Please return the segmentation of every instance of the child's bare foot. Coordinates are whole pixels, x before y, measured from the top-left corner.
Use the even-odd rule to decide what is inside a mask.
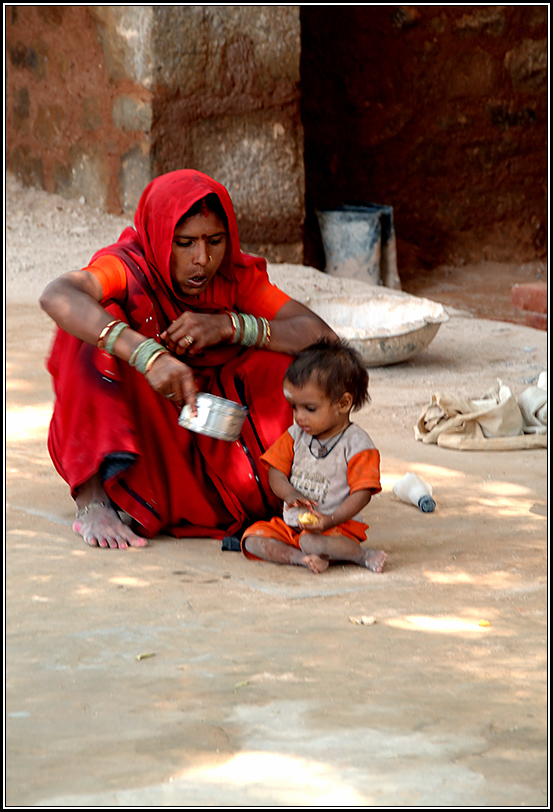
[[[142,547],[148,544],[146,539],[138,536],[121,520],[118,514],[114,509],[106,505],[98,504],[73,522],[73,531],[81,535],[87,544],[104,548],[121,549],[129,547]]]
[[[308,554],[310,555],[305,555],[302,559],[302,564],[311,570],[312,573],[318,574],[324,572],[329,566],[329,561],[324,559],[317,555],[313,554]]]
[[[386,554],[382,551],[378,551],[368,548],[362,548],[362,556],[360,564],[363,566],[376,573],[382,572],[386,558]]]

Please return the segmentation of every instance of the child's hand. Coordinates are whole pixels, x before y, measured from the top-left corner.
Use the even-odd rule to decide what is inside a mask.
[[[314,533],[321,533],[330,528],[333,524],[331,517],[323,514],[312,508],[309,514],[305,515],[300,514],[299,519],[299,525],[301,530]]]
[[[291,508],[294,507],[298,508],[303,507],[307,508],[308,510],[312,510],[317,504],[317,502],[310,500],[305,497],[298,497],[294,499],[286,502],[286,505]]]

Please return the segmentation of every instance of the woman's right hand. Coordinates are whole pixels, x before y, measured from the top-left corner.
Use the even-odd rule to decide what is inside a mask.
[[[228,314],[206,314],[187,311],[177,318],[160,336],[170,350],[178,355],[186,353],[194,355],[209,347],[228,341],[232,338],[232,323]]]
[[[168,353],[162,353],[155,360],[145,377],[153,390],[167,398],[179,406],[189,405],[195,417],[197,413],[196,402],[197,388],[191,368]]]

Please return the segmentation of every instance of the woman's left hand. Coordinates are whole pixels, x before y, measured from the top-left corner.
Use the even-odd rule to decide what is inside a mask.
[[[227,313],[217,314],[204,314],[187,311],[177,318],[161,335],[167,347],[178,355],[188,354],[193,355],[201,352],[204,348],[228,341],[232,338],[232,322]]]

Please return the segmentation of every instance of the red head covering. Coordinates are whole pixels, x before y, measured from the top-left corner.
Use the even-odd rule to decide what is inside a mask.
[[[134,220],[137,236],[147,261],[152,271],[159,274],[169,286],[172,286],[169,269],[169,263],[175,227],[179,221],[195,203],[213,192],[217,195],[227,216],[229,233],[230,250],[222,267],[218,271],[226,274],[233,269],[244,265],[244,260],[240,250],[237,223],[233,205],[226,188],[206,175],[196,170],[178,170],[158,177],[147,186],[140,199]]]
[[[116,245],[104,248],[96,253],[91,261],[104,254],[116,254],[123,259],[129,255],[140,268],[154,291],[167,317],[175,318],[184,306],[197,310],[205,309],[200,299],[193,296],[184,296],[180,290],[174,288],[170,273],[170,260],[174,231],[179,221],[195,203],[213,193],[217,195],[226,214],[228,223],[228,245],[224,260],[217,272],[230,279],[238,278],[241,270],[255,266],[266,271],[266,263],[264,259],[243,254],[240,249],[238,229],[235,212],[230,196],[224,186],[198,170],[184,169],[167,173],[152,180],[141,196],[134,219],[134,229],[130,227],[124,230]]]

